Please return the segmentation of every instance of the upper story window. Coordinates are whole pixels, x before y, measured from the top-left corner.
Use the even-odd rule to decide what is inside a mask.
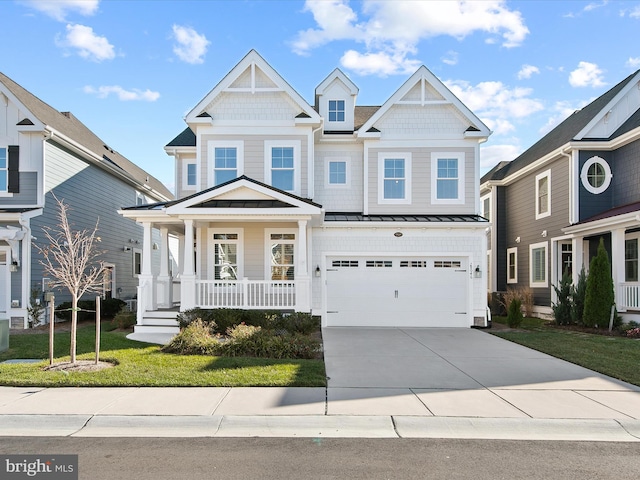
[[[464,190],[464,154],[448,152],[444,153],[433,152],[432,157],[432,203],[441,204],[459,204],[464,203],[465,199]]]
[[[209,168],[208,181],[210,186],[216,186],[234,179],[242,175],[243,171],[244,143],[241,141],[212,141],[208,142]]]
[[[234,147],[215,147],[214,152],[214,185],[218,185],[234,179],[238,177],[238,170],[237,149]]]
[[[379,190],[378,199],[379,203],[388,203],[409,204],[411,201],[411,155],[408,153],[379,153]]]
[[[298,193],[299,189],[301,172],[300,171],[300,141],[265,141],[265,178],[267,183],[274,187],[284,191]]]
[[[536,189],[535,205],[536,219],[546,217],[551,215],[551,170],[546,171],[537,175],[535,179],[535,191]]]
[[[581,170],[581,181],[585,189],[591,193],[595,194],[599,194],[605,191],[611,183],[612,175],[610,167],[606,161],[603,158],[595,156],[586,161]]]
[[[0,147],[0,192],[7,192],[8,188],[8,155],[6,147]]]
[[[491,198],[490,194],[485,196],[481,197],[481,206],[482,208],[481,215],[488,220],[491,221]]]
[[[136,191],[136,205],[138,206],[143,205],[146,203],[144,194],[138,191]]]
[[[345,122],[345,100],[329,100],[329,104],[328,113],[330,122]]]
[[[191,190],[197,186],[197,164],[193,163],[188,163],[186,166],[186,187]]]
[[[338,159],[327,159],[327,186],[346,186],[348,183],[348,163],[346,160]]]

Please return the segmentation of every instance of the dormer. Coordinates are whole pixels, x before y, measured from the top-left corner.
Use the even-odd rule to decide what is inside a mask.
[[[356,85],[339,69],[335,69],[316,89],[315,93],[316,101],[316,109],[320,115],[324,120],[324,133],[337,133],[354,132],[354,118],[355,104],[358,92]]]

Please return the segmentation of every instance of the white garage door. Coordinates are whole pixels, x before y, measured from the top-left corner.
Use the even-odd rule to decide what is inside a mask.
[[[408,327],[470,327],[470,317],[468,313],[468,267],[466,259],[451,257],[436,258],[432,257],[336,257],[328,259],[327,275],[327,326],[385,326]]]

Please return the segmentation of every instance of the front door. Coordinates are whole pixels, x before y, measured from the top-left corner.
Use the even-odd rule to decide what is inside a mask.
[[[558,268],[557,277],[559,282],[562,278],[564,274],[572,275],[573,269],[573,258],[572,245],[571,240],[567,242],[559,242],[558,247],[558,263],[557,261]]]

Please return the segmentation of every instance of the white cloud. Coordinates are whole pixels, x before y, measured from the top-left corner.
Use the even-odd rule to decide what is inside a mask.
[[[535,74],[539,74],[540,72],[539,68],[531,65],[525,64],[518,73],[517,76],[518,79],[529,79],[535,72]]]
[[[627,66],[633,69],[637,69],[640,68],[640,57],[630,57],[626,63],[626,67]]]
[[[637,6],[631,10],[629,14],[629,15],[631,18],[640,19],[640,6]]]
[[[590,86],[595,88],[596,87],[605,86],[602,76],[604,72],[599,68],[597,64],[581,61],[578,66],[579,67],[570,73],[569,80],[570,85],[574,87],[585,87]]]
[[[472,111],[477,115],[498,135],[505,134],[515,129],[513,122],[524,118],[544,108],[542,102],[531,97],[532,92],[531,88],[522,88],[518,87],[511,89],[506,85],[498,81],[482,82],[474,86],[464,81],[444,81],[448,88]]]
[[[211,42],[207,40],[204,34],[200,34],[192,28],[178,25],[173,25],[173,37],[176,42],[173,48],[173,52],[177,55],[179,59],[187,63],[194,64],[200,64],[204,62],[204,57]]]
[[[79,56],[87,59],[99,62],[105,60],[109,60],[115,57],[114,47],[109,42],[106,37],[95,34],[92,28],[87,26],[76,24],[68,24],[66,27],[67,34],[63,39],[56,37],[56,43],[59,47],[76,49]]]
[[[441,57],[441,61],[446,64],[449,65],[456,65],[458,62],[458,53],[455,51],[448,51],[445,56]]]
[[[420,62],[416,60],[410,60],[401,55],[396,55],[383,52],[362,54],[353,50],[348,50],[340,60],[341,65],[345,68],[353,71],[361,75],[366,75],[375,74],[382,77],[400,73],[407,74],[411,74],[419,68]]]
[[[114,94],[122,101],[144,101],[153,102],[157,100],[160,96],[159,92],[155,92],[148,89],[143,91],[138,89],[126,90],[120,86],[116,85],[111,86],[102,86],[95,88],[92,86],[85,86],[83,90],[85,93],[94,94],[99,98],[107,98],[110,94]]]
[[[539,131],[540,136],[544,136],[568,117],[578,110],[582,108],[593,100],[583,101],[576,105],[573,105],[566,101],[557,101],[551,109],[553,115],[548,118],[547,123],[540,128]]]
[[[592,2],[586,5],[583,10],[586,12],[589,12],[605,6],[607,5],[608,1],[609,0],[603,0],[599,2]]]
[[[384,75],[405,73],[405,66],[418,61],[408,58],[416,53],[418,44],[421,40],[438,36],[450,36],[460,40],[476,32],[484,32],[494,44],[497,36],[502,39],[502,46],[509,48],[520,45],[529,32],[519,11],[509,10],[504,0],[478,1],[459,1],[437,0],[426,2],[402,0],[389,1],[381,0],[364,0],[360,19],[347,0],[306,0],[304,11],[312,13],[317,27],[298,32],[292,44],[293,52],[304,56],[318,46],[337,40],[349,40],[364,44],[364,52],[357,52],[352,49],[348,51],[348,59],[355,63],[354,70]],[[372,70],[372,63],[380,63],[381,71]],[[397,65],[396,70],[390,70],[389,65]],[[387,60],[381,61],[381,56]]]
[[[22,0],[20,3],[24,4],[53,18],[59,21],[66,21],[66,16],[70,13],[74,12],[84,16],[91,16],[97,12],[99,4],[99,0]]]
[[[516,144],[504,144],[500,145],[481,146],[480,150],[480,159],[481,175],[483,175],[501,161],[510,161],[518,157],[521,152],[520,146]]]

